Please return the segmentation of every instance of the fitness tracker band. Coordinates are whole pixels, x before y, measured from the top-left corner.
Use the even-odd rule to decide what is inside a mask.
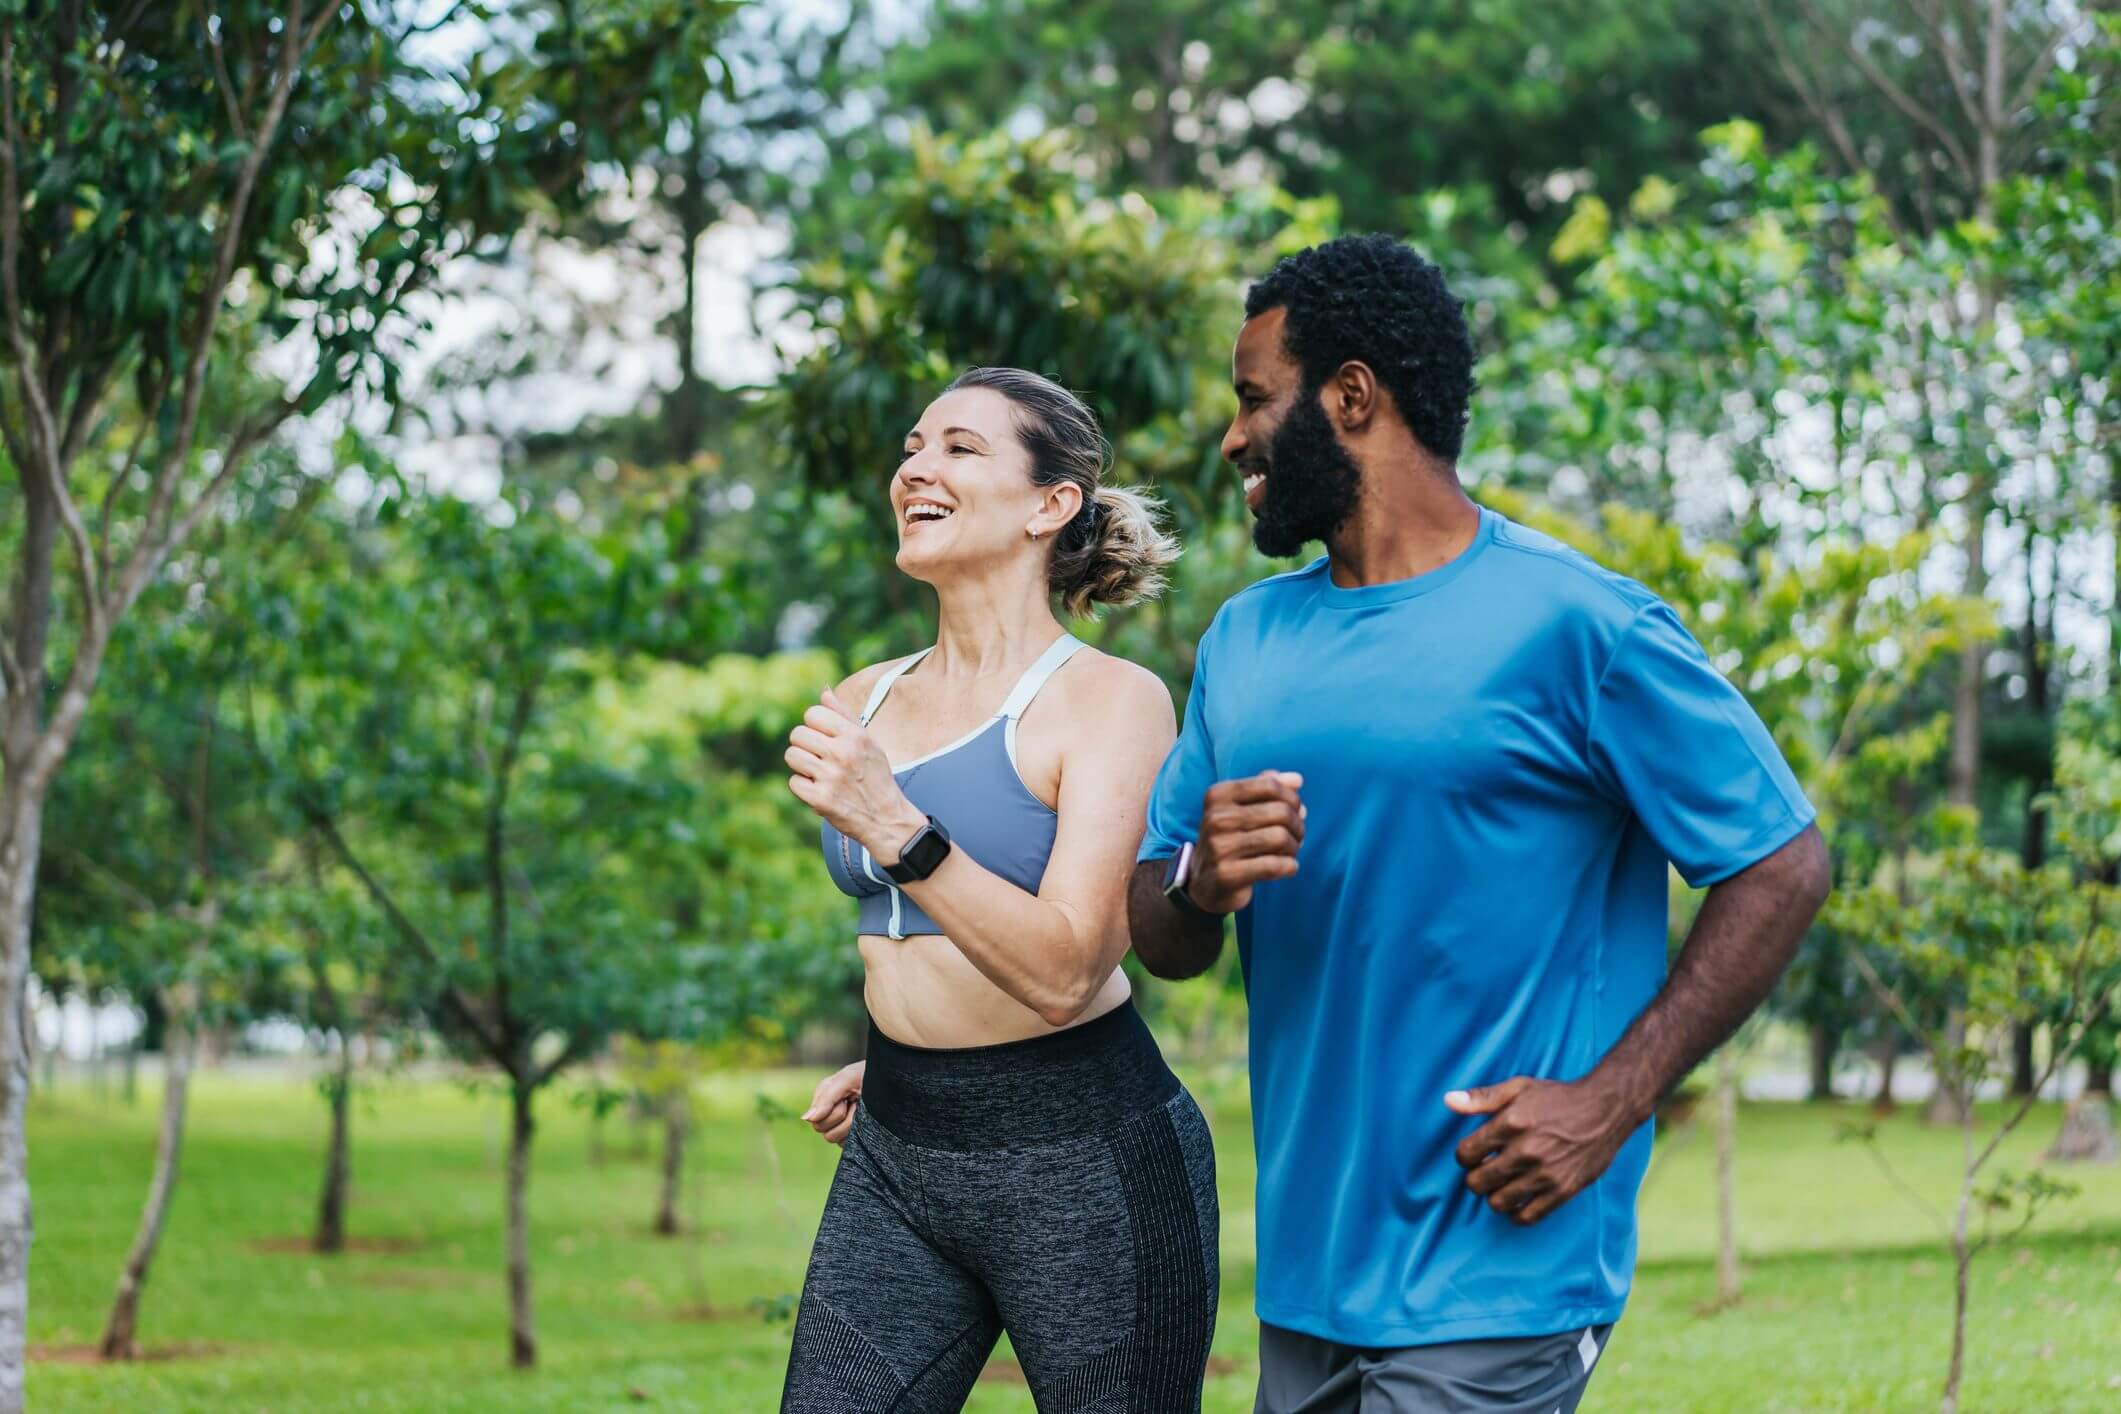
[[[1187,840],[1166,867],[1162,888],[1164,895],[1182,912],[1194,917],[1218,920],[1223,916],[1205,909],[1194,900],[1188,891],[1195,854],[1195,844]]]

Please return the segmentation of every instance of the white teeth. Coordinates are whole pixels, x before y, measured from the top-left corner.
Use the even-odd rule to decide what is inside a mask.
[[[1256,473],[1245,476],[1243,483],[1244,492],[1248,495],[1255,489],[1262,484],[1265,478],[1263,474]]]
[[[951,514],[951,509],[927,503],[916,503],[907,507],[905,514],[907,520],[922,519],[936,519],[945,518]]]

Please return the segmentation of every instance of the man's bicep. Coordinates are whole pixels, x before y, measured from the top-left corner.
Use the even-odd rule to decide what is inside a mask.
[[[1740,692],[1715,668],[1665,605],[1646,609],[1618,646],[1597,689],[1589,741],[1591,770],[1603,790],[1632,811],[1690,884],[1703,887],[1730,877],[1783,847],[1812,822],[1815,813],[1763,723]]]

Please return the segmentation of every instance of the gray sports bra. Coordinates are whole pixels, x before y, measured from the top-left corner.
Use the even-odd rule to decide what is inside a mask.
[[[994,873],[1033,894],[1039,889],[1057,832],[1058,815],[1030,791],[1017,771],[1015,742],[1018,719],[1051,675],[1085,644],[1065,633],[1019,679],[995,717],[959,740],[893,770],[896,780],[915,806],[940,820],[957,848]],[[895,938],[944,932],[917,904],[904,898],[862,846],[821,821],[822,848],[831,877],[841,891],[859,900],[859,933]],[[932,652],[931,647],[890,671],[876,684],[860,716],[867,725],[898,678]]]

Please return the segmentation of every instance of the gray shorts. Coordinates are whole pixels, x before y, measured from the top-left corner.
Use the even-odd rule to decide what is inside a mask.
[[[1596,1360],[1612,1328],[1610,1324],[1539,1337],[1478,1340],[1393,1349],[1351,1347],[1261,1323],[1260,1380],[1254,1414],[1488,1414],[1573,1414],[1587,1387]]]

